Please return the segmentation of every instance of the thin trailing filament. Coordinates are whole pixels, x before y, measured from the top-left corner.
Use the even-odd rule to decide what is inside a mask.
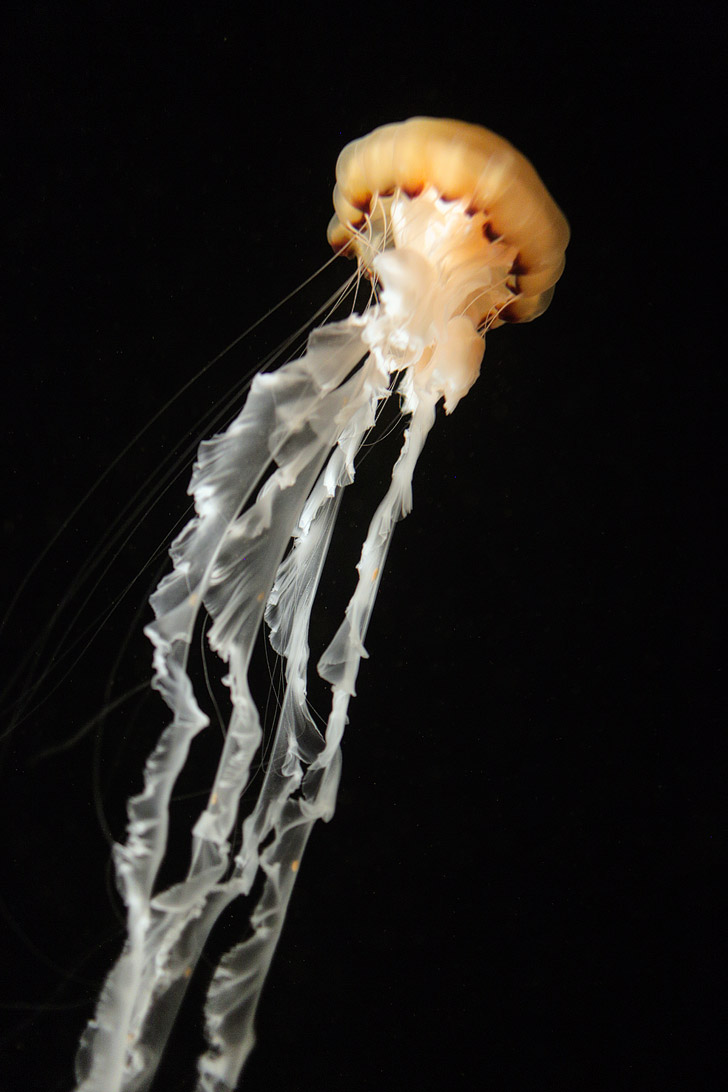
[[[81,1041],[77,1059],[77,1092],[146,1092],[152,1083],[191,975],[220,913],[262,879],[262,892],[250,913],[251,935],[224,955],[211,978],[205,1009],[206,1052],[199,1058],[197,1092],[233,1092],[253,1043],[255,1014],[311,828],[333,815],[341,769],[341,745],[371,617],[396,522],[411,511],[414,471],[441,400],[451,413],[479,376],[486,330],[506,320],[523,322],[544,310],[561,269],[569,229],[527,161],[494,134],[461,123],[417,120],[386,127],[344,149],[337,169],[336,214],[328,235],[335,247],[354,252],[376,289],[373,303],[362,314],[313,330],[304,355],[272,373],[259,373],[239,414],[226,430],[201,444],[190,484],[196,514],[171,546],[172,567],[150,599],[155,618],[145,629],[153,647],[154,686],[169,707],[171,718],[146,763],[143,790],[129,801],[126,843],[113,850],[117,881],[127,908],[127,940]],[[321,586],[342,495],[356,484],[356,460],[381,406],[396,391],[405,425],[403,444],[362,544],[356,587],[337,631],[317,664],[318,674],[330,685],[331,706],[323,733],[308,708],[309,628],[313,605],[327,590]],[[231,710],[210,795],[189,833],[189,868],[183,880],[159,892],[157,878],[167,850],[172,792],[196,735],[209,727],[187,670],[190,648],[201,612],[206,617],[209,645],[226,667]],[[262,627],[285,667],[285,687],[257,795],[243,815],[241,805],[262,740],[262,727],[247,677],[254,647]]]

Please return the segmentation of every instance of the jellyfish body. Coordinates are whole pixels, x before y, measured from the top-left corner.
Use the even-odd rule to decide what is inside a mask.
[[[77,1058],[77,1092],[141,1092],[150,1086],[191,974],[215,922],[232,900],[248,894],[262,871],[263,890],[251,916],[252,935],[224,955],[213,976],[204,1010],[208,1048],[198,1063],[198,1092],[233,1090],[254,1041],[254,1017],[312,824],[333,815],[340,772],[340,745],[364,647],[365,636],[395,524],[412,508],[412,476],[441,399],[450,413],[479,376],[486,330],[505,321],[528,321],[546,309],[561,271],[569,227],[530,164],[509,143],[479,127],[437,119],[419,118],[379,129],[347,147],[339,158],[329,239],[334,248],[355,255],[379,296],[363,314],[313,330],[304,355],[274,372],[257,375],[238,418],[224,432],[201,445],[190,485],[196,515],[171,546],[172,568],[150,599],[155,618],[145,630],[154,647],[154,680],[173,716],[146,763],[143,791],[129,801],[127,842],[114,848],[117,881],[127,908],[127,939],[82,1039]],[[407,425],[389,486],[371,520],[359,559],[357,584],[342,623],[316,667],[331,688],[331,708],[323,735],[307,707],[308,630],[343,491],[355,481],[355,459],[382,403],[396,390]],[[210,795],[191,832],[190,866],[184,880],[159,893],[154,888],[167,843],[170,798],[194,737],[208,725],[187,672],[190,643],[201,610],[210,617],[209,644],[226,665],[232,711]],[[285,686],[260,791],[243,823],[236,854],[230,849],[241,801],[262,738],[261,721],[249,688],[248,671],[255,641],[265,623],[272,646],[285,662]]]

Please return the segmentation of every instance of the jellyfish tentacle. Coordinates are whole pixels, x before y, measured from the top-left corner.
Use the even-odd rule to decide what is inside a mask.
[[[197,514],[171,547],[174,570],[163,579],[151,602],[157,616],[146,630],[154,645],[155,684],[174,714],[146,765],[144,790],[130,801],[126,845],[115,847],[116,876],[128,910],[128,941],[100,996],[96,1014],[82,1039],[77,1060],[78,1092],[110,1092],[133,1087],[136,1092],[150,1085],[177,1006],[169,1005],[167,995],[175,981],[187,975],[198,945],[192,938],[196,932],[202,943],[227,900],[208,898],[228,865],[229,835],[260,738],[258,715],[247,688],[247,665],[276,569],[330,447],[368,395],[359,372],[347,378],[366,353],[358,315],[312,333],[305,356],[273,374],[257,376],[242,412],[225,433],[202,445],[191,485]],[[192,861],[186,880],[155,896],[153,886],[166,845],[171,793],[194,736],[208,721],[197,705],[186,670],[187,655],[196,616],[203,604],[214,620],[210,641],[227,664],[233,711],[215,786],[194,830]],[[275,466],[250,508],[241,511],[271,461]]]
[[[396,519],[410,511],[413,472],[441,396],[449,412],[477,378],[484,345],[466,308],[472,294],[501,284],[509,257],[499,242],[489,243],[462,203],[443,205],[436,193],[427,190],[415,200],[396,194],[390,207],[392,248],[372,259],[372,271],[382,284],[379,303],[360,316],[313,331],[305,356],[274,373],[256,376],[244,409],[226,432],[202,445],[190,486],[197,514],[171,547],[174,568],[151,599],[156,617],[146,630],[154,646],[155,684],[175,714],[146,767],[144,790],[130,802],[127,845],[115,851],[119,884],[128,908],[128,943],[85,1037],[80,1056],[81,1092],[145,1091],[150,1086],[187,983],[211,928],[229,901],[249,891],[259,867],[267,875],[262,896],[252,915],[253,936],[223,960],[211,986],[206,1020],[211,1048],[200,1061],[200,1090],[231,1088],[253,1042],[252,1024],[259,994],[279,934],[293,882],[291,863],[301,857],[313,820],[333,814],[340,767],[340,744],[364,646],[364,639]],[[248,665],[271,591],[282,588],[287,562],[280,564],[303,516],[315,525],[314,495],[329,451],[338,444],[337,472],[332,459],[327,472],[341,485],[354,477],[354,457],[395,372],[401,372],[400,396],[410,421],[389,488],[370,525],[359,563],[359,579],[342,624],[319,664],[319,673],[332,685],[332,703],[323,746],[305,769],[296,750],[296,734],[306,725],[300,674],[307,664],[307,647],[286,648],[292,706],[286,701],[273,754],[289,764],[273,771],[244,834],[242,851],[228,879],[229,839],[262,733],[248,683]],[[184,880],[153,896],[151,892],[166,842],[169,799],[192,738],[205,724],[185,669],[195,617],[203,605],[210,617],[209,644],[227,665],[232,713],[211,795],[192,832],[191,864]],[[308,607],[291,599],[286,609],[301,634],[308,628]],[[481,253],[480,274],[474,279],[470,261],[449,268],[453,249],[466,258]],[[305,558],[300,529],[292,566]],[[117,1071],[123,1056],[123,1070],[116,1086],[101,1074]],[[261,840],[273,831],[273,841],[260,853]],[[320,554],[331,537],[324,534],[317,548]],[[285,719],[292,708],[298,710],[291,725]]]

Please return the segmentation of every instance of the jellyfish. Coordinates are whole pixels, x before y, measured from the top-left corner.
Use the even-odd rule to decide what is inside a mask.
[[[528,160],[504,139],[481,127],[451,120],[419,117],[382,127],[346,146],[338,158],[328,239],[335,251],[357,259],[359,273],[371,282],[371,300],[363,311],[313,329],[301,357],[255,377],[244,405],[227,429],[201,444],[190,483],[195,515],[170,546],[171,566],[150,599],[154,617],[145,630],[153,646],[153,682],[172,714],[145,764],[143,789],[129,801],[126,841],[113,847],[116,880],[126,907],[126,940],[80,1041],[76,1064],[77,1092],[141,1092],[150,1088],[188,983],[216,921],[233,901],[260,891],[251,913],[249,934],[222,956],[209,984],[204,1015],[207,1049],[198,1062],[197,1092],[233,1092],[253,1043],[256,1011],[313,824],[333,816],[341,767],[341,745],[370,619],[395,526],[412,508],[413,473],[440,404],[451,414],[479,377],[486,332],[505,323],[529,322],[547,309],[561,273],[569,234],[567,222]],[[361,548],[355,588],[338,629],[317,663],[318,674],[330,688],[330,709],[322,731],[309,706],[309,623],[324,569],[343,493],[355,484],[358,456],[382,405],[394,395],[405,423],[403,443]],[[195,736],[209,726],[188,672],[191,640],[201,614],[208,618],[208,644],[224,666],[231,711],[209,795],[189,834],[189,866],[183,879],[160,891],[158,877],[168,846],[171,798]],[[248,667],[261,629],[284,665],[284,687],[257,794],[244,815],[241,802],[263,743],[262,719],[251,692]]]

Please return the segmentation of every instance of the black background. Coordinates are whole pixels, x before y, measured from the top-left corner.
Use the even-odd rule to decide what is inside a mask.
[[[6,605],[45,544],[126,443],[199,368],[328,258],[324,235],[339,148],[380,124],[418,114],[460,117],[502,132],[531,158],[573,226],[566,273],[544,318],[490,334],[481,379],[453,416],[439,420],[416,474],[414,514],[398,528],[370,631],[344,748],[344,775],[334,822],[314,831],[260,1011],[259,1042],[243,1077],[244,1089],[492,1088],[502,1090],[716,1088],[720,1066],[719,859],[725,844],[724,702],[718,641],[722,507],[720,377],[726,354],[708,340],[712,292],[725,276],[713,237],[724,216],[715,200],[711,98],[718,61],[719,5],[692,6],[689,20],[671,22],[660,6],[479,7],[283,9],[220,4],[30,4],[16,5],[3,33],[4,165],[3,542]],[[101,707],[148,674],[148,647],[140,632],[154,566],[136,581],[82,658],[70,652],[60,671],[27,698],[2,744],[3,1023],[0,1092],[70,1090],[74,1047],[122,936],[106,835],[123,836],[124,806],[164,713],[139,696],[58,752]],[[9,680],[123,504],[167,458],[201,436],[196,422],[342,282],[342,260],[206,373],[112,470],[25,585],[2,630],[2,661]],[[80,596],[48,636],[41,664],[71,643],[163,545],[186,510],[184,471],[84,606]],[[155,1089],[192,1090],[207,964],[202,966]],[[384,444],[365,461],[372,493],[355,502],[366,517],[386,480],[394,448]],[[219,928],[218,949],[235,942],[244,920],[233,916]],[[203,756],[186,789],[205,789]]]

